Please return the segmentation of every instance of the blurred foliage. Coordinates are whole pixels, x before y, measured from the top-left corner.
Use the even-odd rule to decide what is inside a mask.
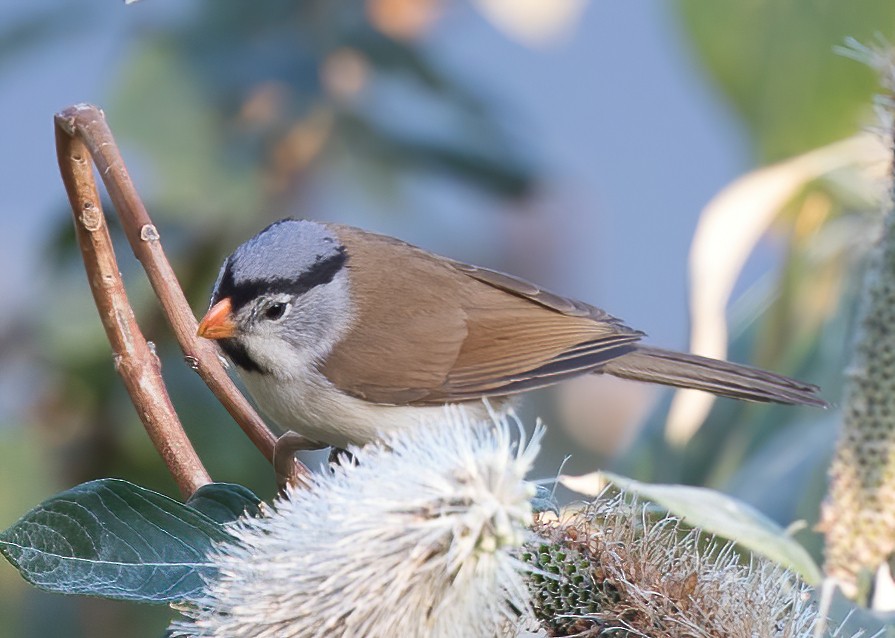
[[[744,403],[725,400],[716,402],[702,427],[684,448],[669,445],[664,436],[664,418],[668,401],[660,405],[647,425],[639,443],[615,468],[628,475],[656,482],[676,482],[714,487],[734,495],[755,506],[783,525],[806,517],[810,526],[817,521],[819,501],[825,491],[826,470],[838,430],[839,416],[836,408],[843,370],[849,354],[849,341],[846,337],[847,325],[851,319],[853,304],[849,300],[837,307],[837,313],[824,325],[823,348],[814,351],[795,366],[781,367],[785,372],[820,384],[834,407],[825,412],[816,409]],[[739,324],[741,329],[731,345],[731,360],[749,360],[761,325],[760,314]],[[820,563],[819,546],[813,543],[814,559]]]
[[[157,180],[153,201],[179,219],[185,209],[194,225],[211,219],[248,220],[254,228],[258,221],[246,212],[287,207],[308,173],[335,165],[359,171],[367,181],[371,172],[378,178],[395,179],[408,172],[432,169],[502,196],[523,197],[532,186],[532,173],[483,103],[458,80],[442,72],[419,46],[389,38],[368,23],[363,3],[351,1],[301,2],[275,0],[260,7],[239,4],[223,5],[207,0],[194,4],[192,16],[165,32],[152,34],[135,45],[125,61],[109,114],[113,130],[150,158]],[[423,119],[414,113],[426,105],[432,113]]]
[[[716,0],[710,3],[699,0],[677,0],[677,5],[682,23],[700,61],[727,96],[735,110],[743,117],[762,162],[775,161],[851,135],[859,127],[869,123],[870,97],[879,85],[873,71],[837,53],[836,48],[843,46],[849,37],[867,43],[883,38],[895,42],[895,4],[887,0],[852,0],[846,3],[835,0]]]
[[[796,536],[822,562],[822,538],[813,530],[826,489],[826,472],[839,429],[838,401],[851,349],[850,335],[866,253],[880,224],[878,192],[861,192],[868,187],[845,170],[810,183],[777,212],[772,238],[782,254],[780,268],[742,295],[732,306],[730,359],[749,362],[819,384],[833,407],[826,413],[813,410],[718,401],[697,435],[683,448],[674,448],[664,440],[664,417],[668,403],[660,404],[631,453],[616,463],[618,471],[646,480],[712,486],[749,502],[785,526],[800,519],[806,523]],[[806,152],[876,124],[871,108],[879,83],[875,70],[835,51],[851,37],[871,44],[895,36],[895,5],[884,1],[864,0],[849,4],[797,0],[783,3],[766,0],[706,3],[678,0],[681,21],[701,61],[747,125],[759,156],[764,163]]]

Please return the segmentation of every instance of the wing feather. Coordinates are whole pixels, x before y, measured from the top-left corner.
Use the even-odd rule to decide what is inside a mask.
[[[355,292],[355,322],[320,367],[326,376],[344,391],[370,401],[387,404],[435,404],[504,395],[548,385],[599,367],[608,361],[627,353],[642,335],[598,308],[556,295],[515,277],[441,258],[394,239],[347,227],[331,226],[348,250],[349,282]],[[357,290],[379,290],[378,296],[357,295]]]

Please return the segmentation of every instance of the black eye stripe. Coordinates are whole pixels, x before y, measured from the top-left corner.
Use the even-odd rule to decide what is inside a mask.
[[[213,303],[225,298],[230,297],[234,311],[263,295],[285,294],[291,296],[298,296],[317,286],[329,283],[342,268],[349,257],[343,246],[335,252],[317,261],[311,268],[295,278],[276,278],[264,280],[247,280],[236,283],[233,273],[232,263],[228,260],[213,299]]]

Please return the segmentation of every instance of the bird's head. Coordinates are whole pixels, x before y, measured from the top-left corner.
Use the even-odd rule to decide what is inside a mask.
[[[345,247],[327,226],[311,221],[285,219],[271,225],[238,247],[224,262],[213,291],[209,310],[199,324],[198,336],[217,340],[231,360],[244,371],[287,377],[298,373],[330,348],[350,314],[350,305],[346,264],[348,257]]]

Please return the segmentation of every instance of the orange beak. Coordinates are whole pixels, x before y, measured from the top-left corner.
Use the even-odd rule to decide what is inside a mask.
[[[232,304],[230,298],[224,298],[210,308],[199,324],[197,332],[198,336],[210,339],[220,339],[235,337],[237,327],[232,315]]]

